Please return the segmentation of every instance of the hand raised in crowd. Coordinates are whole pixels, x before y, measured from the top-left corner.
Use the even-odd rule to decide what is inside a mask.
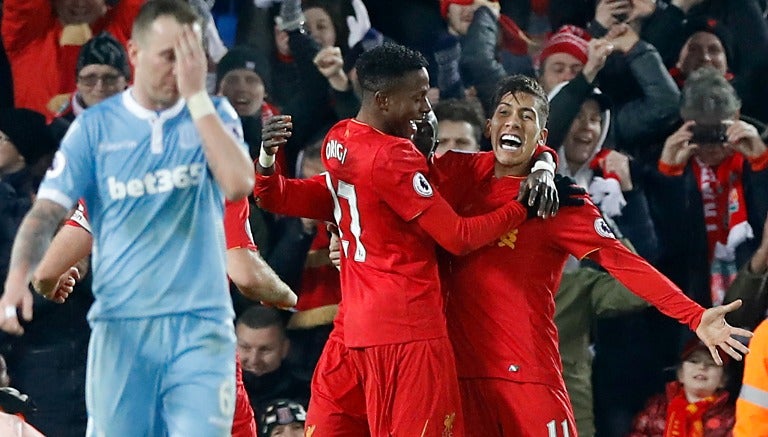
[[[277,153],[278,148],[286,144],[287,140],[292,134],[292,124],[290,115],[275,115],[268,118],[264,123],[262,129],[262,149],[269,155],[273,155]]]
[[[328,81],[331,86],[338,91],[347,91],[350,87],[350,83],[348,77],[344,71],[344,61],[340,47],[325,47],[320,50],[312,61],[319,71]]]
[[[48,287],[45,283],[37,281],[34,282],[35,291],[37,292],[47,299],[60,304],[65,302],[68,297],[73,291],[75,285],[81,278],[78,268],[73,266],[69,268],[67,272],[63,273],[52,287]]]
[[[346,22],[349,30],[348,41],[348,47],[351,48],[364,38],[367,33],[371,28],[371,24],[368,12],[362,0],[352,0],[351,3],[355,16],[346,16]]]
[[[633,9],[631,0],[600,0],[596,7],[594,20],[604,28],[608,29],[624,20],[621,19],[629,16]]]
[[[184,24],[174,46],[174,51],[176,66],[177,83],[179,92],[182,97],[188,98],[202,91],[206,90],[206,76],[208,68],[207,57],[203,48],[201,30],[199,25],[192,26]]]
[[[603,170],[604,173],[614,173],[619,177],[619,181],[622,191],[631,191],[633,188],[629,163],[630,161],[628,156],[612,149],[604,158],[600,160],[600,166]]]
[[[615,50],[620,51],[626,54],[636,45],[640,38],[636,31],[632,27],[625,23],[620,23],[611,27],[605,38],[613,44]]]
[[[583,68],[582,73],[590,84],[595,80],[595,79],[600,70],[604,67],[607,57],[613,52],[615,48],[612,42],[602,38],[590,40],[588,44],[588,58],[586,63]]]
[[[749,158],[756,158],[766,152],[766,146],[755,126],[741,120],[735,121],[727,121],[728,127],[726,131],[728,144],[735,150]]]
[[[497,19],[500,14],[500,4],[498,1],[490,0],[475,0],[473,4],[473,12],[479,8],[483,6],[487,7],[493,14]]]
[[[688,161],[698,147],[698,145],[690,142],[693,135],[691,128],[696,123],[693,121],[687,121],[675,132],[668,137],[664,144],[660,159],[661,162],[669,166],[677,167],[686,165]]]
[[[632,0],[632,9],[628,17],[627,22],[633,22],[636,20],[645,18],[651,15],[655,12],[657,6],[656,4],[656,0]]]
[[[736,310],[743,304],[740,299],[729,304],[706,309],[703,314],[699,325],[695,331],[697,335],[708,348],[716,364],[720,365],[724,364],[717,350],[717,346],[737,361],[742,361],[742,355],[749,353],[749,349],[733,336],[739,336],[748,338],[752,336],[752,332],[745,329],[733,327],[726,322],[725,317],[726,314]]]
[[[289,36],[287,31],[280,29],[279,25],[276,24],[274,27],[274,34],[275,46],[278,53],[283,56],[291,56],[290,46],[289,45]]]

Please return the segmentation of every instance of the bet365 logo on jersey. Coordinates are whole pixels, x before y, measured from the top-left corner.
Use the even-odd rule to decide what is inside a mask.
[[[199,185],[201,180],[201,176],[205,168],[203,163],[196,163],[188,165],[182,165],[169,169],[160,169],[156,171],[148,173],[141,178],[135,178],[124,181],[119,181],[114,177],[109,177],[107,181],[109,194],[112,199],[119,200],[129,197],[137,198],[142,196],[168,192],[174,189],[183,189]]]

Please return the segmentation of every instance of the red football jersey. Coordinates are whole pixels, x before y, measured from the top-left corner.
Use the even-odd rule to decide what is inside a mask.
[[[341,285],[344,308],[344,343],[351,348],[408,342],[445,336],[446,332],[433,237],[457,253],[479,247],[524,220],[527,211],[520,203],[513,201],[482,217],[459,217],[432,187],[426,177],[428,170],[425,159],[408,140],[387,135],[356,120],[343,120],[333,127],[324,140],[323,161],[327,172],[309,179],[288,180],[278,175],[268,177],[257,175],[254,193],[262,207],[277,213],[336,222],[340,231],[342,251]],[[430,229],[428,234],[422,227]]]
[[[224,218],[224,227],[226,243],[226,249],[245,248],[256,251],[257,248],[253,241],[249,220],[249,205],[247,197],[234,202],[225,201]]]
[[[323,163],[327,171],[326,183],[333,199],[335,219],[339,226],[343,257],[341,273],[342,291],[345,302],[344,336],[347,346],[356,347],[400,343],[439,337],[447,335],[433,239],[412,220],[432,205],[437,197],[425,177],[428,171],[425,159],[408,140],[386,135],[356,120],[347,120],[337,124],[328,134],[324,143]]]
[[[239,354],[236,354],[236,392],[235,409],[233,417],[233,423],[231,433],[232,437],[258,437],[258,429],[248,395],[245,389],[242,377],[242,369]]]
[[[563,207],[555,217],[546,220],[530,219],[495,242],[464,257],[446,256],[446,263],[440,267],[446,296],[449,333],[457,356],[457,368],[460,377],[493,377],[525,382],[540,383],[563,387],[557,330],[554,323],[554,294],[558,289],[563,267],[570,253],[580,259],[589,256],[600,262],[618,279],[630,289],[658,307],[667,314],[695,328],[704,310],[682,294],[680,290],[643,260],[630,252],[618,242],[594,205],[587,200],[585,207]],[[493,177],[494,156],[491,152],[474,154],[449,152],[435,162],[436,185],[460,215],[475,215],[489,211],[517,196],[523,177]],[[456,175],[466,175],[462,180]]]

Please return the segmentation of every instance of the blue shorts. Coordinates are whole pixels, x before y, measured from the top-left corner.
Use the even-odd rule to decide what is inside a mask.
[[[91,437],[140,435],[147,436],[229,436],[231,432],[235,400],[235,336],[232,323],[227,320],[215,320],[186,315],[173,315],[143,319],[95,321],[89,345],[86,381],[86,404],[89,418],[87,436]]]

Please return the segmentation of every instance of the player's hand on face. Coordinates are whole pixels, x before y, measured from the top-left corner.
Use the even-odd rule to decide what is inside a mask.
[[[671,166],[680,166],[685,165],[698,147],[698,145],[691,142],[693,136],[691,128],[696,123],[693,121],[687,121],[675,132],[668,137],[664,144],[660,159],[661,162]]]
[[[10,283],[13,281],[7,280],[5,284],[5,289],[4,293],[0,299],[0,329],[8,333],[15,335],[22,335],[24,330],[19,322],[18,316],[20,310],[22,318],[26,321],[31,321],[33,314],[33,295],[25,283]]]
[[[538,170],[529,174],[525,181],[521,185],[517,200],[525,204],[529,211],[529,215],[537,216],[545,219],[556,214],[559,207],[559,200],[557,190],[555,186],[553,173],[548,170]]]
[[[262,147],[267,154],[272,155],[276,154],[279,147],[284,146],[292,134],[292,124],[290,115],[276,115],[268,118],[264,123],[262,129]]]
[[[206,55],[202,43],[202,36],[199,24],[190,25],[184,24],[174,46],[174,51],[176,62],[176,67],[177,83],[179,91],[182,97],[188,98],[197,93],[206,90],[206,75],[208,68]]]
[[[73,292],[75,284],[81,279],[79,271],[76,267],[71,267],[69,270],[60,276],[55,286],[52,290],[36,290],[45,297],[45,298],[57,303],[64,303],[68,297]]]
[[[756,127],[748,123],[740,120],[734,121],[727,121],[728,127],[726,131],[728,142],[735,150],[747,157],[752,158],[756,158],[766,152],[766,146],[762,139]]]
[[[748,353],[749,349],[733,336],[739,336],[748,338],[752,337],[752,332],[747,330],[730,326],[725,319],[725,315],[739,308],[742,304],[742,300],[737,300],[729,304],[706,309],[702,316],[701,322],[696,330],[696,334],[709,349],[714,360],[718,365],[722,365],[722,360],[717,350],[718,347],[737,361],[741,361],[743,355]]]

